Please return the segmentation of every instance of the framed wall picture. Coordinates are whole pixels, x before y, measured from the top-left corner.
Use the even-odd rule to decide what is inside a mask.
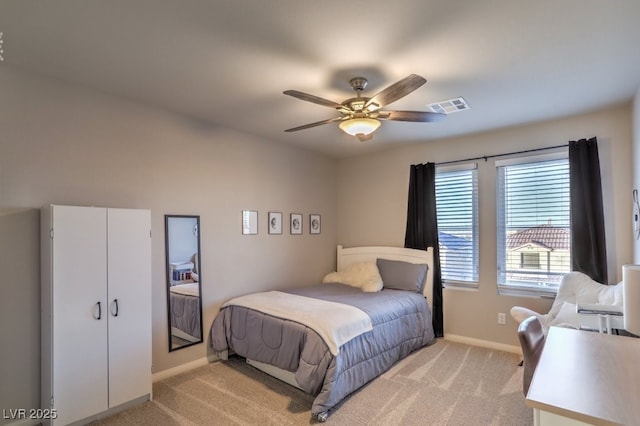
[[[268,212],[268,234],[282,234],[282,212]]]
[[[319,214],[310,214],[309,221],[309,230],[310,234],[320,234],[321,232],[321,215]]]
[[[290,216],[290,232],[295,235],[304,233],[303,232],[303,214],[293,213]]]

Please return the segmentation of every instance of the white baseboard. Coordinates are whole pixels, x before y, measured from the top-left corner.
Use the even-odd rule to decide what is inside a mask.
[[[152,379],[153,383],[194,369],[208,364],[209,363],[214,361],[215,359],[208,360],[207,356],[194,361],[171,368],[154,373],[153,372]]]
[[[522,354],[521,347],[512,345],[503,344],[495,342],[472,338],[464,336],[449,334],[445,334],[444,339],[450,341],[459,343],[470,344],[468,345],[476,346],[513,353],[521,355]]]

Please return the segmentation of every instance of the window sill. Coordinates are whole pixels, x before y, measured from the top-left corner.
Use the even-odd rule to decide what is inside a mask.
[[[506,296],[527,297],[546,298],[551,299],[555,299],[557,290],[545,290],[533,289],[502,287],[498,284],[498,295]]]
[[[478,283],[471,283],[455,281],[449,281],[447,282],[443,282],[443,288],[449,290],[477,291],[479,288]]]

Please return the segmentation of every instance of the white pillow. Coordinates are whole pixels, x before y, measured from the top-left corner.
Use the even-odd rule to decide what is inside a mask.
[[[580,314],[577,313],[577,307],[575,303],[564,302],[558,314],[550,324],[552,326],[558,326],[576,328],[580,328],[581,321],[580,318]]]
[[[361,263],[354,263],[342,271],[329,273],[322,280],[323,283],[339,283],[359,288],[364,292],[377,292],[383,289],[383,282],[377,267],[375,263],[369,262],[363,262]]]
[[[623,287],[625,283],[621,282],[616,285],[610,285],[606,286],[604,285],[598,296],[598,302],[596,303],[607,305],[623,305]]]

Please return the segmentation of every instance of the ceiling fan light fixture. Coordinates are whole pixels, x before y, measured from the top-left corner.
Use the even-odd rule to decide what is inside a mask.
[[[416,74],[412,74],[402,79],[397,81],[371,97],[362,96],[361,93],[366,86],[367,80],[363,77],[357,77],[350,80],[351,87],[356,92],[356,96],[345,100],[341,103],[295,90],[285,90],[284,94],[309,102],[335,109],[341,115],[336,117],[288,129],[284,132],[293,132],[331,123],[338,123],[339,128],[346,133],[356,137],[361,141],[371,140],[373,134],[381,124],[380,120],[386,120],[406,122],[435,122],[443,118],[447,114],[430,111],[391,111],[381,109],[414,91],[426,83],[426,79]],[[452,105],[459,109],[463,102],[457,100]]]
[[[344,120],[339,123],[339,126],[341,130],[350,135],[354,136],[359,134],[368,135],[374,132],[380,125],[380,121],[375,119],[369,118],[353,118]]]

